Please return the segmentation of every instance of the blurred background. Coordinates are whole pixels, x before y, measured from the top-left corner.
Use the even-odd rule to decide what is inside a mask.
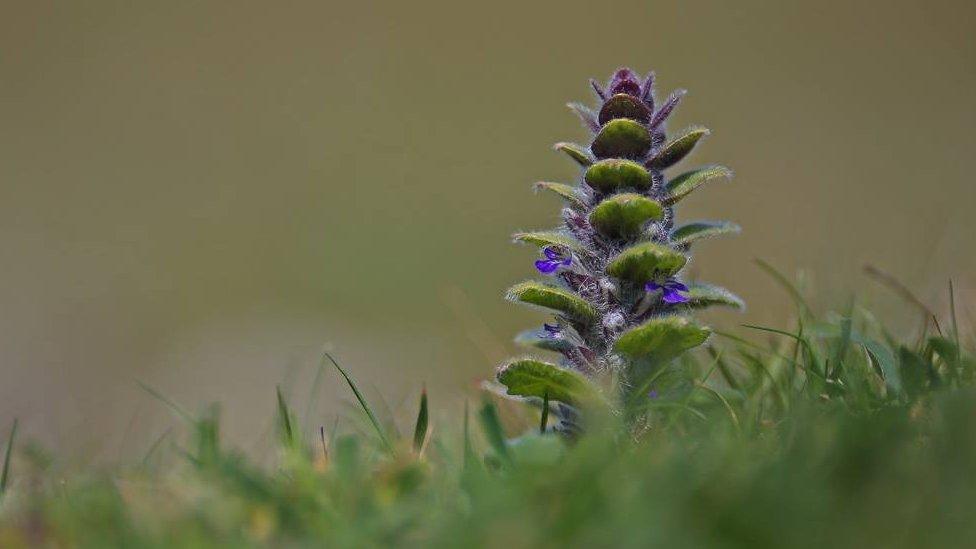
[[[395,412],[412,413],[422,381],[430,387],[435,407],[452,407],[510,353],[512,334],[544,319],[500,298],[506,286],[531,275],[535,252],[509,243],[513,230],[551,227],[558,219],[558,201],[530,192],[534,180],[574,180],[578,170],[549,145],[587,136],[564,102],[591,99],[586,78],[605,79],[620,64],[658,72],[659,98],[677,86],[691,90],[669,127],[702,123],[714,130],[692,162],[722,162],[736,169],[733,185],[716,184],[681,203],[680,218],[732,219],[745,227],[742,236],[698,245],[693,273],[738,292],[750,305],[747,314],[717,313],[709,321],[732,330],[741,322],[783,326],[790,317],[789,299],[752,262],[761,257],[791,276],[803,269],[822,306],[842,309],[852,296],[877,310],[894,331],[917,327],[915,312],[861,273],[866,262],[890,272],[940,312],[947,307],[947,279],[955,281],[964,316],[973,304],[976,187],[969,164],[976,144],[976,3],[960,1],[788,2],[749,1],[621,2],[66,2],[2,0],[0,42],[0,429],[17,415],[26,433],[48,446],[107,460],[139,455],[176,420],[136,384],[141,380],[192,411],[219,401],[230,442],[259,449],[271,429],[275,384],[279,382],[311,426],[331,425],[349,391],[330,370],[322,376],[316,401],[309,400],[321,350],[330,348],[372,396]]]

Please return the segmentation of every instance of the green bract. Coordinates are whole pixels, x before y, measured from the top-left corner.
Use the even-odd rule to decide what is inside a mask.
[[[681,135],[668,143],[648,163],[649,167],[660,169],[665,169],[679,162],[688,155],[699,141],[701,139],[709,134],[709,130],[705,128],[690,128]]]
[[[693,348],[703,343],[710,334],[710,330],[684,317],[672,316],[653,318],[642,325],[627,331],[621,335],[614,345],[614,350],[621,354],[633,359],[651,360],[657,362],[669,360],[689,349]]]
[[[646,282],[669,277],[677,273],[685,264],[687,260],[685,255],[667,246],[651,242],[646,242],[626,249],[612,259],[606,270],[607,274],[616,278],[642,284]]]
[[[633,161],[624,159],[609,159],[599,161],[588,168],[584,175],[584,180],[591,188],[602,193],[610,193],[622,189],[631,189],[645,191],[652,185],[651,173],[643,166]]]
[[[698,240],[726,234],[733,234],[737,233],[741,230],[738,225],[730,222],[720,221],[713,222],[707,221],[700,221],[686,224],[679,227],[674,230],[671,235],[672,241],[675,245],[688,245]]]
[[[530,359],[520,359],[503,366],[497,374],[498,381],[507,387],[508,393],[516,396],[546,398],[553,401],[558,401],[572,404],[577,403],[591,402],[599,399],[599,390],[580,373],[538,360]]]
[[[597,316],[597,311],[594,306],[574,293],[564,289],[532,281],[528,281],[511,287],[507,293],[507,299],[543,308],[561,314],[570,319],[585,322],[593,321]]]
[[[634,159],[640,159],[647,153],[651,145],[651,135],[649,130],[643,125],[633,120],[623,118],[619,118],[610,121],[600,130],[591,146],[591,151],[597,158],[602,159],[613,157],[618,157]]]
[[[634,193],[615,195],[603,201],[594,208],[589,217],[590,224],[604,236],[617,239],[624,238],[632,238],[640,235],[646,223],[652,220],[659,220],[663,213],[663,207],[657,202]]]

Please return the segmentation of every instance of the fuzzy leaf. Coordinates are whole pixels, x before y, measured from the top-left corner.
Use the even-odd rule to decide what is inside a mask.
[[[694,127],[686,130],[678,137],[668,142],[656,156],[646,164],[650,167],[657,169],[664,169],[675,165],[687,156],[701,139],[710,133],[708,129],[700,127]]]
[[[699,240],[727,234],[734,234],[740,232],[741,228],[737,224],[725,221],[698,221],[685,224],[675,229],[671,236],[673,245],[688,245]]]
[[[527,330],[518,334],[514,341],[521,346],[530,347],[555,352],[562,352],[571,350],[574,344],[562,337],[552,337],[545,333],[538,330]]]
[[[597,115],[590,109],[580,103],[572,102],[566,104],[581,120],[588,128],[595,132],[599,131],[600,125],[597,120]]]
[[[741,310],[745,308],[745,304],[743,300],[734,294],[723,288],[706,284],[696,284],[690,285],[687,294],[689,301],[683,304],[687,308],[703,308],[713,306],[725,306]]]
[[[670,205],[675,203],[709,180],[721,177],[732,178],[732,171],[723,166],[711,166],[687,172],[680,175],[674,178],[667,183],[666,188],[668,196],[664,201],[664,205]]]
[[[535,359],[527,358],[513,361],[500,369],[496,375],[498,382],[506,386],[509,395],[544,398],[547,393],[550,401],[556,401],[572,404],[597,400],[599,392],[584,376],[577,372]]]
[[[633,120],[621,118],[610,121],[600,130],[591,146],[591,150],[598,159],[612,158],[623,158],[640,159],[646,154],[651,145],[651,135],[647,127]]]
[[[569,318],[584,322],[591,322],[597,317],[597,312],[592,305],[577,295],[567,290],[551,286],[535,281],[527,281],[516,285],[509,289],[506,295],[508,300],[535,306],[562,314]]]
[[[608,159],[597,162],[588,168],[584,175],[584,181],[594,190],[604,193],[611,193],[621,189],[630,188],[638,190],[645,190],[651,186],[652,180],[650,172],[637,162],[621,159]]]
[[[614,277],[631,281],[638,284],[642,284],[648,281],[672,276],[683,268],[687,260],[686,256],[666,246],[650,242],[646,242],[631,247],[624,250],[611,261],[607,268],[607,273]]]
[[[539,247],[553,246],[568,249],[575,252],[582,249],[580,242],[570,235],[561,231],[539,231],[537,232],[531,232],[517,233],[513,235],[514,241],[524,243],[535,245]]]
[[[582,146],[574,143],[561,142],[554,145],[554,149],[564,152],[583,167],[587,167],[593,164],[594,160],[591,154]]]
[[[560,183],[550,182],[537,182],[534,186],[534,190],[544,190],[549,191],[559,196],[573,204],[581,207],[585,207],[585,203],[579,195],[575,186]]]
[[[651,119],[651,113],[647,106],[639,99],[629,94],[616,94],[605,102],[599,113],[598,121],[600,125],[605,124],[611,120],[624,118],[646,123]]]
[[[614,345],[614,351],[633,360],[649,361],[658,364],[672,359],[684,352],[700,345],[707,339],[711,332],[707,327],[701,326],[684,317],[674,316],[667,316],[652,319],[642,325],[623,333]]]
[[[634,193],[616,194],[605,200],[595,207],[589,217],[590,224],[599,232],[608,238],[632,238],[639,235],[648,221],[661,219],[663,212],[663,207],[657,202]]]
[[[657,112],[655,112],[650,124],[651,128],[655,128],[663,123],[670,115],[674,109],[687,92],[683,89],[678,89],[671,93],[668,98]]]

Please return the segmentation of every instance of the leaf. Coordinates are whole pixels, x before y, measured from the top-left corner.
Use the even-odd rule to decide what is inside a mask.
[[[550,400],[548,391],[546,391],[544,395],[541,414],[540,422],[540,426],[539,430],[540,434],[545,434],[548,425],[549,405]]]
[[[671,237],[673,245],[688,245],[699,240],[727,234],[735,234],[740,232],[741,228],[735,223],[724,221],[697,221],[688,223],[677,228],[672,233]]]
[[[571,342],[562,337],[553,337],[539,330],[526,330],[518,334],[515,338],[515,343],[527,347],[531,347],[548,351],[557,352],[563,352],[571,350],[574,346]]]
[[[630,188],[643,191],[649,188],[653,182],[650,172],[642,165],[634,161],[622,159],[606,159],[595,163],[587,169],[584,175],[584,181],[596,191],[609,194],[618,190]]]
[[[516,285],[509,289],[506,295],[507,300],[520,302],[563,314],[569,318],[587,323],[593,321],[597,316],[597,311],[592,305],[577,295],[567,290],[551,286],[535,281],[527,281]]]
[[[595,132],[599,131],[600,125],[597,120],[597,115],[590,109],[580,103],[572,102],[566,105],[579,117],[586,127]]]
[[[926,360],[905,346],[900,346],[899,351],[899,376],[902,386],[909,398],[914,398],[924,393],[933,386],[938,384],[939,380],[930,362]]]
[[[605,200],[594,208],[589,217],[590,224],[599,232],[608,238],[625,239],[633,238],[641,234],[646,223],[652,220],[660,220],[663,214],[663,207],[657,202],[634,193],[616,194]]]
[[[647,127],[633,120],[622,118],[613,120],[604,125],[595,138],[590,148],[593,154],[599,159],[614,158],[620,158],[641,159],[651,147],[651,134]]]
[[[505,434],[498,416],[496,406],[486,399],[484,402],[479,414],[484,432],[489,443],[496,452],[498,456],[508,462],[512,461],[505,440]]]
[[[563,437],[553,436],[548,436],[543,433],[537,434],[533,433],[508,441],[508,449],[512,456],[514,462],[520,467],[525,467],[541,471],[555,468],[566,453],[567,447]]]
[[[647,163],[647,167],[663,170],[676,164],[685,158],[694,148],[701,139],[711,133],[707,128],[699,127],[693,127],[683,131],[683,133],[676,138],[670,141],[658,152],[656,156]]]
[[[293,427],[291,414],[281,390],[280,386],[276,386],[276,391],[278,411],[282,438],[287,447],[296,447],[299,441],[296,435]]]
[[[883,379],[890,390],[897,394],[903,392],[899,369],[894,356],[888,348],[873,340],[862,340],[860,343],[868,353],[871,358],[877,365],[881,372]]]
[[[594,160],[591,154],[584,148],[580,145],[573,143],[562,142],[554,144],[554,149],[564,152],[579,164],[584,167],[587,167],[593,164]]]
[[[614,344],[614,351],[631,359],[662,363],[672,359],[684,352],[700,345],[709,337],[711,330],[699,325],[684,317],[676,316],[666,316],[652,319],[642,325],[623,333]]]
[[[576,187],[566,184],[551,182],[537,182],[534,186],[535,191],[544,190],[554,193],[573,204],[581,207],[585,207],[585,203],[578,193]]]
[[[673,110],[687,92],[685,89],[678,89],[671,93],[668,98],[658,111],[656,111],[650,123],[650,127],[654,128],[660,125],[669,117]]]
[[[568,249],[572,251],[580,251],[582,247],[581,243],[567,233],[560,231],[541,231],[535,232],[516,233],[513,236],[514,241],[524,243],[535,245],[539,247],[553,246]]]
[[[414,451],[419,453],[423,447],[426,438],[429,423],[428,406],[428,398],[425,386],[421,391],[420,405],[414,431],[413,444]]]
[[[8,487],[9,481],[10,466],[12,458],[12,452],[18,425],[18,419],[15,417],[8,437],[4,460],[0,474],[0,495],[3,495]]]
[[[356,385],[350,377],[329,352],[323,353],[329,359],[340,374],[344,378],[360,405],[367,415],[373,427],[387,451],[393,454],[395,453],[392,445],[388,439],[384,430],[381,426],[375,415]]]
[[[617,278],[640,284],[653,280],[672,276],[682,269],[688,259],[684,255],[666,246],[651,242],[647,242],[630,247],[624,250],[611,261],[607,268],[607,273]]]
[[[644,123],[650,122],[651,113],[647,106],[639,99],[631,95],[621,93],[615,95],[605,102],[599,113],[598,121],[601,125],[615,119],[629,119]]]
[[[526,358],[516,360],[501,368],[496,375],[498,382],[507,387],[508,394],[525,397],[536,397],[550,400],[573,404],[592,402],[600,399],[598,390],[580,373],[538,360]]]
[[[666,205],[672,205],[689,194],[707,181],[720,177],[731,178],[733,174],[731,170],[723,166],[716,165],[686,172],[674,178],[667,183],[666,188],[669,196],[662,202]]]
[[[726,289],[716,286],[705,284],[696,284],[690,285],[687,294],[689,301],[683,304],[684,307],[691,308],[702,308],[712,306],[725,306],[741,310],[745,309],[745,304],[742,299]]]

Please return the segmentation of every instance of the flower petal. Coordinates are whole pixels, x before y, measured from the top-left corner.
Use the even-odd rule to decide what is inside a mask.
[[[551,260],[538,260],[534,262],[536,268],[540,273],[547,274],[552,274],[557,270],[558,266],[558,262]]]
[[[676,290],[666,289],[665,290],[662,297],[663,301],[670,304],[674,304],[687,302],[689,298],[680,294]]]

